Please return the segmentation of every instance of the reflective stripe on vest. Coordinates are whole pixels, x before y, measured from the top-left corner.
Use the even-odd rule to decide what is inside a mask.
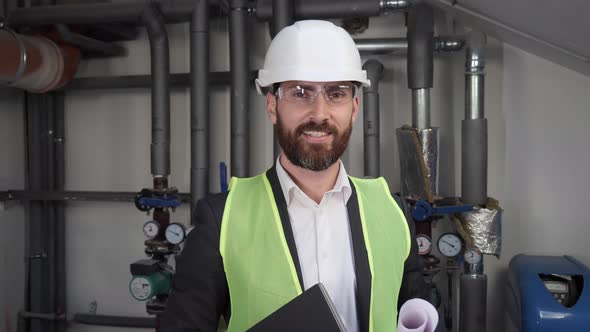
[[[233,178],[230,184],[230,189],[223,215],[220,238],[220,251],[223,261],[230,294],[231,310],[231,317],[228,328],[229,332],[245,331],[297,296],[302,293],[295,266],[286,241],[274,196],[265,173],[255,177],[242,179]],[[397,316],[397,301],[403,273],[403,267],[410,250],[410,241],[409,230],[403,214],[391,196],[384,178],[373,180],[351,178],[358,198],[360,215],[371,275],[371,289],[369,331],[395,331]]]

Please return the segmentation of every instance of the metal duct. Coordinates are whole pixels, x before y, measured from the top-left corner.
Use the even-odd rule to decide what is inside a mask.
[[[209,139],[208,135],[209,119],[209,19],[207,10],[208,6],[207,0],[198,0],[191,21],[190,66],[191,87],[190,91],[191,101],[191,208],[195,207],[198,200],[206,195],[209,191]]]
[[[484,80],[485,60],[484,51],[486,40],[484,33],[472,31],[468,36],[468,45],[466,54],[465,91],[465,118],[462,122],[462,192],[462,201],[466,204],[485,205],[487,200],[487,121],[484,117],[484,93],[485,89]]]
[[[169,50],[168,39],[165,26],[164,18],[161,13],[158,4],[154,3],[150,3],[145,9],[141,15],[142,22],[146,27],[148,33],[150,44],[151,67],[152,83],[151,101],[152,107],[152,132],[151,155],[151,173],[156,177],[167,177],[170,173],[170,99],[169,76]]]
[[[232,75],[231,92],[231,175],[238,177],[245,177],[249,176],[249,141],[248,137],[249,105],[249,86],[248,75],[249,71],[248,58],[248,9],[248,0],[230,0],[230,67]]]
[[[9,29],[0,29],[0,49],[2,49],[2,61],[0,61],[0,83],[36,93],[42,93],[65,86],[75,75],[80,61],[80,51],[76,47],[64,45],[59,46],[49,39],[41,36],[26,36],[15,32]]]
[[[380,113],[379,100],[379,82],[383,75],[384,68],[382,63],[374,59],[370,59],[363,65],[363,69],[367,71],[367,77],[371,83],[371,87],[363,87],[363,93],[364,145],[364,168],[365,176],[376,178],[380,176],[380,165],[379,124],[380,126],[379,117]]]

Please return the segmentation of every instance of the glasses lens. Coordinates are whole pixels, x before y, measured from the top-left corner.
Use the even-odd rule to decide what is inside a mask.
[[[279,88],[279,97],[293,103],[309,105],[312,104],[323,90],[328,103],[337,105],[349,102],[354,96],[355,92],[355,88],[353,84],[345,83],[338,83],[338,84],[322,86],[320,85],[308,85],[298,84],[282,87]]]

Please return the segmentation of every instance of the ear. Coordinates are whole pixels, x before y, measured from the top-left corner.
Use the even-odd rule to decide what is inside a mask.
[[[266,94],[266,111],[269,118],[273,125],[277,123],[277,117],[276,113],[277,107],[276,108],[277,103],[277,99],[275,95],[270,92]]]
[[[357,96],[355,96],[353,100],[352,118],[352,121],[353,123],[356,119],[358,115],[359,109],[359,97]]]

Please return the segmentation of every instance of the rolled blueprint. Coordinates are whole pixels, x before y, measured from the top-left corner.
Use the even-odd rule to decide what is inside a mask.
[[[409,300],[402,305],[399,314],[398,327],[397,332],[433,332],[437,326],[439,318],[437,311],[431,303],[422,299],[416,298]]]

